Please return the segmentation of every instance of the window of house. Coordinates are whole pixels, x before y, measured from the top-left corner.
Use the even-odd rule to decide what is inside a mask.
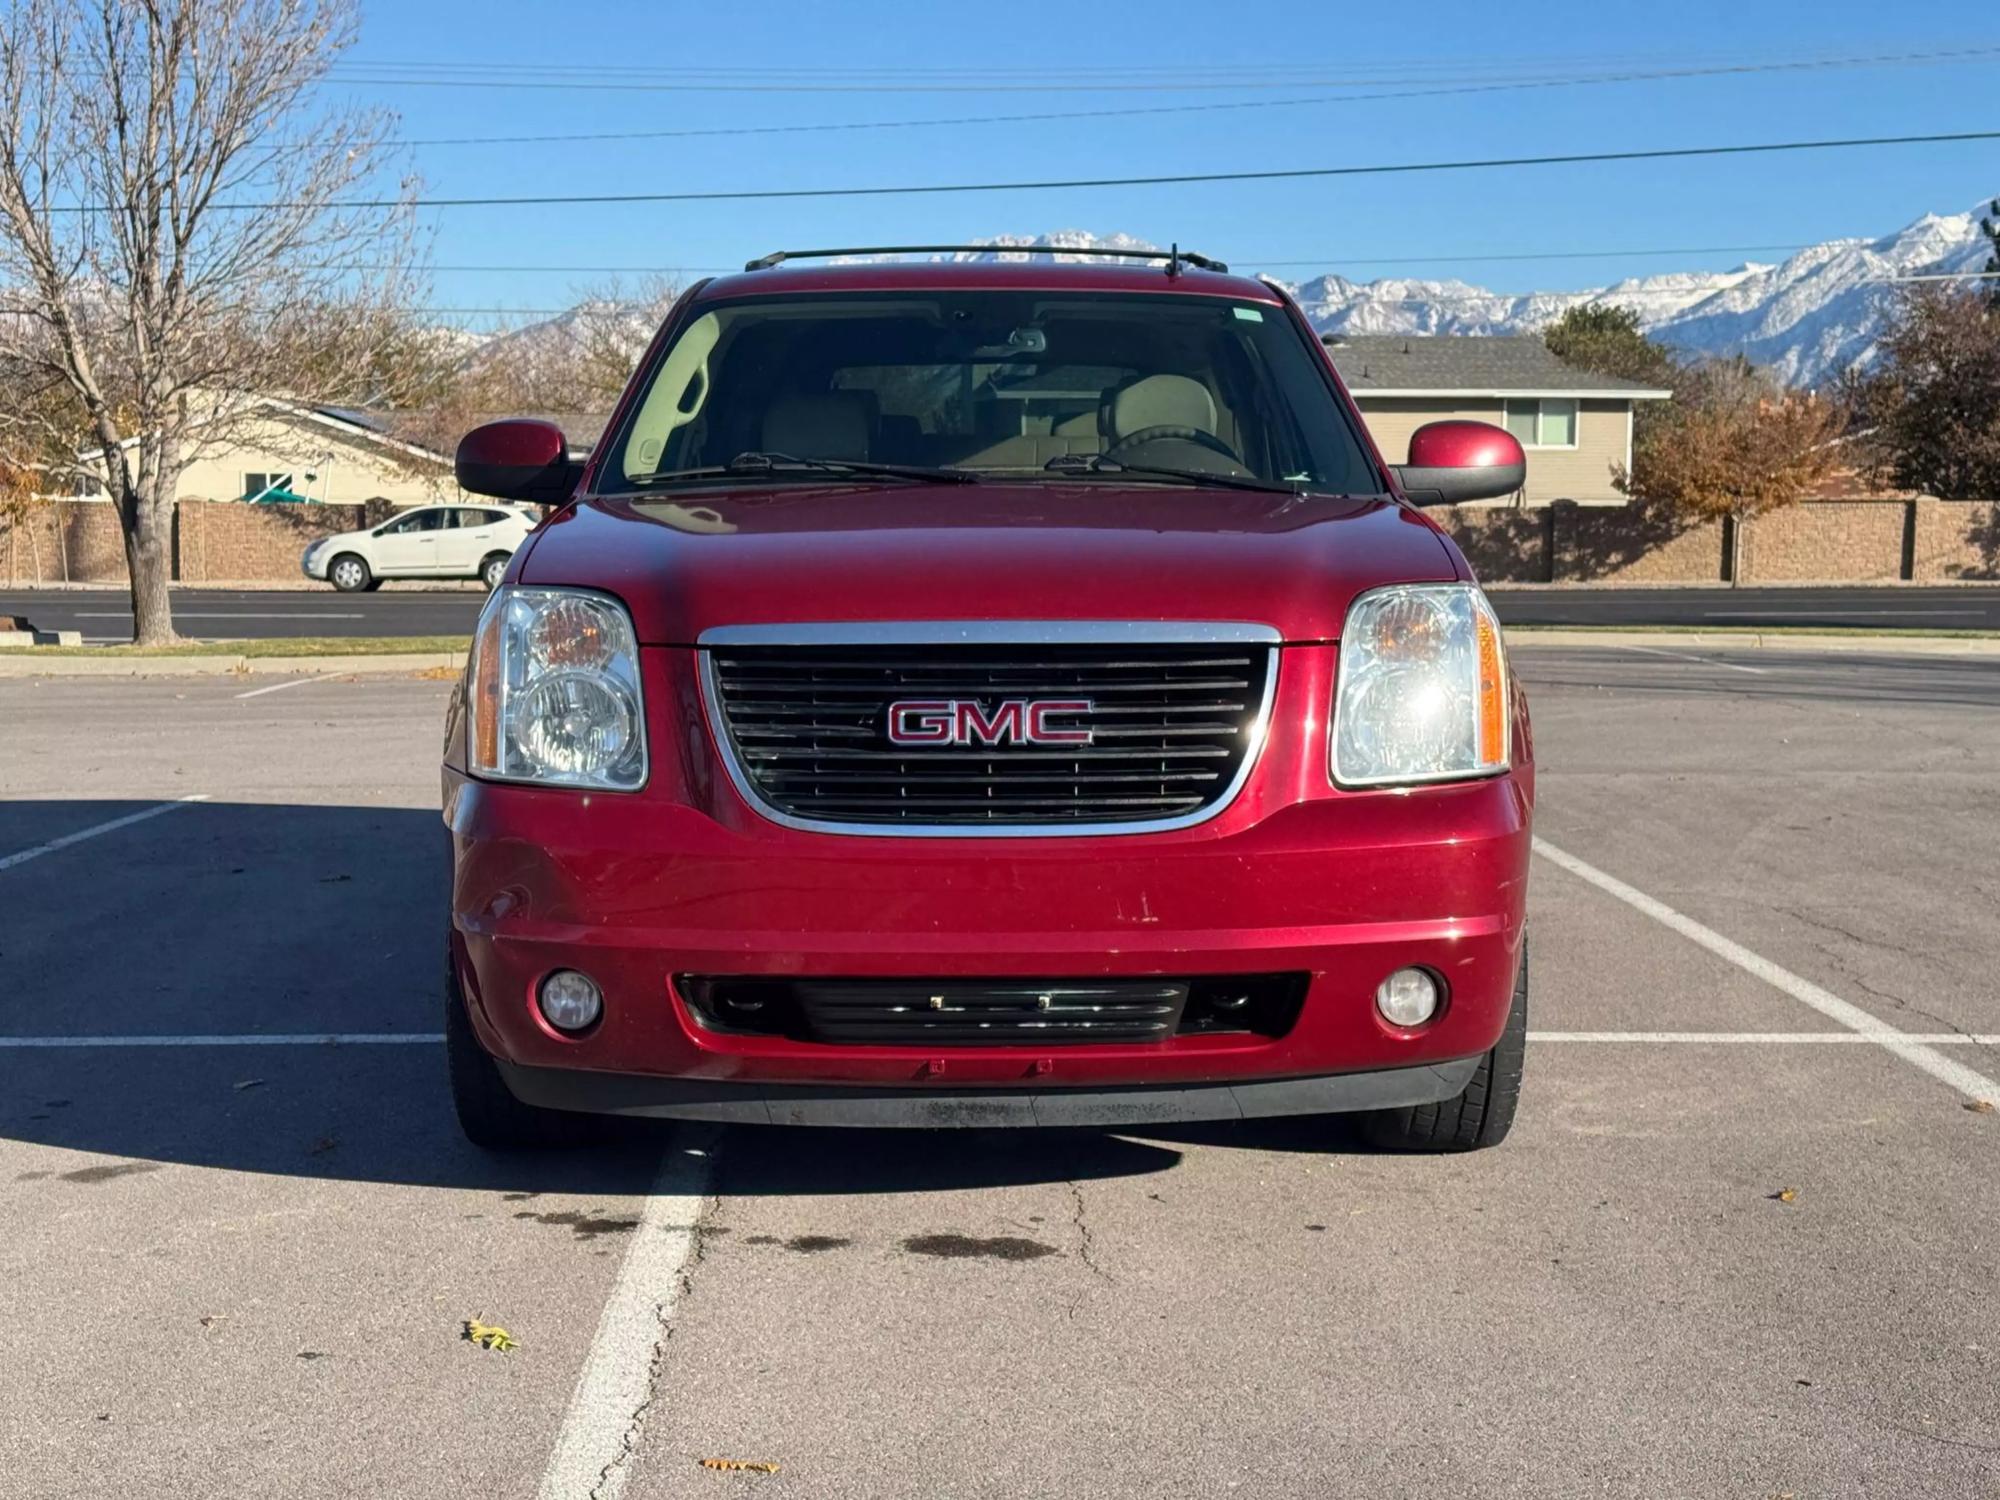
[[[1529,400],[1510,400],[1505,403],[1505,426],[1526,448],[1574,448],[1577,444],[1577,400],[1568,398],[1541,398]]]
[[[270,488],[284,486],[290,477],[289,473],[279,472],[253,472],[244,473],[242,496],[247,499],[255,498]]]

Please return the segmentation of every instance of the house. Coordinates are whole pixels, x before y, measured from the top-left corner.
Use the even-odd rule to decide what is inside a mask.
[[[1387,462],[1403,462],[1411,434],[1424,423],[1449,418],[1469,418],[1504,426],[1520,440],[1527,456],[1527,478],[1522,496],[1483,504],[1541,506],[1561,498],[1596,507],[1626,503],[1612,481],[1617,468],[1630,466],[1635,403],[1669,399],[1671,392],[1577,369],[1556,358],[1538,336],[1329,335],[1324,336],[1330,352]]]
[[[451,456],[396,437],[378,414],[349,408],[303,404],[265,396],[193,428],[195,451],[177,483],[176,498],[194,500],[304,501],[327,504],[356,504],[382,500],[397,508],[457,496]],[[101,483],[80,485],[79,497],[104,494]],[[94,466],[102,455],[95,451],[79,457]]]

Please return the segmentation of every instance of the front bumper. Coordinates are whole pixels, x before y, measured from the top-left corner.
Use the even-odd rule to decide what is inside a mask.
[[[991,1127],[1141,1127],[1175,1123],[1401,1107],[1442,1101],[1463,1092],[1481,1059],[1470,1057],[1449,1062],[1322,1077],[1175,1086],[985,1090],[746,1084],[499,1064],[502,1076],[516,1097],[538,1107],[597,1113],[738,1123],[886,1128]]]
[[[1095,839],[861,839],[780,828],[741,808],[719,817],[672,797],[597,795],[475,782],[448,772],[446,815],[454,841],[453,953],[475,1031],[521,1098],[562,1108],[718,1118],[866,1123],[1096,1123],[1379,1107],[1451,1097],[1501,1032],[1510,1003],[1522,936],[1529,843],[1528,793],[1515,776],[1414,792],[1329,793],[1272,809],[1247,806],[1199,829]],[[705,1030],[673,984],[675,975],[873,977],[1184,976],[1300,971],[1312,976],[1300,1017],[1286,1035],[1177,1035],[1164,1042],[981,1047],[837,1045]],[[580,1039],[554,1033],[533,1008],[538,982],[558,967],[590,973],[607,997],[603,1020]],[[1422,1030],[1400,1032],[1379,1018],[1372,996],[1383,976],[1406,964],[1431,968],[1449,986],[1445,1010]]]
[[[325,581],[328,575],[327,563],[331,548],[310,545],[302,555],[300,564],[302,575],[310,579]]]

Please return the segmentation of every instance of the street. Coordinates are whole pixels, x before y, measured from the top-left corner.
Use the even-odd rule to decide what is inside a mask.
[[[436,814],[439,681],[218,679],[0,680],[0,1208],[6,1496],[1038,1495],[1993,1494],[2000,1488],[2000,1115],[1967,1107],[1997,1093],[2000,672],[1990,662],[1739,653],[1688,660],[1621,652],[1524,649],[1540,757],[1529,1078],[1514,1136],[1497,1151],[1453,1159],[1375,1155],[1338,1122],[1304,1119],[1133,1133],[864,1133],[646,1127],[591,1153],[498,1160],[466,1147],[450,1118],[437,1042],[445,838]],[[488,1353],[461,1337],[468,1318],[506,1327],[520,1347]],[[702,1468],[706,1457],[780,1464],[775,1476]]]
[[[1556,589],[1492,589],[1491,596],[1503,622],[1510,625],[1674,626],[1692,629],[1834,627],[1921,632],[2000,629],[2000,587],[1936,587]],[[324,590],[230,591],[178,588],[173,591],[176,626],[183,635],[196,639],[331,636],[409,636],[470,634],[485,595],[467,588],[432,590],[409,587],[353,595]],[[130,640],[130,603],[122,590],[0,591],[0,614],[23,613],[42,629],[80,630],[88,643]]]

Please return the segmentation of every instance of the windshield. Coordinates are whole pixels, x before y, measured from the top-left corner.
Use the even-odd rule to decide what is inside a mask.
[[[890,464],[998,477],[1072,480],[1099,472],[1130,483],[1202,474],[1332,493],[1375,493],[1381,486],[1312,352],[1280,307],[1205,296],[1007,292],[805,295],[716,305],[691,322],[659,360],[628,422],[607,453],[599,488],[710,481],[744,454],[760,455],[759,480],[825,480],[827,470],[771,463],[777,457],[831,464]]]

